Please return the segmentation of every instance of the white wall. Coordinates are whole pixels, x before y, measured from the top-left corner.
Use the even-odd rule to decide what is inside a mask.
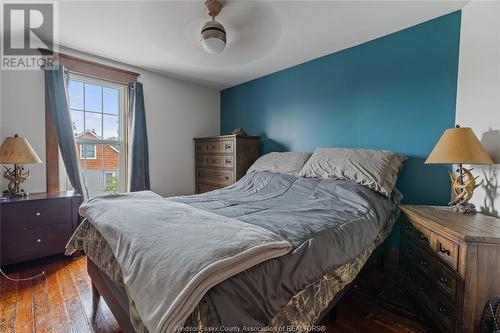
[[[41,71],[6,71],[2,70],[1,78],[0,111],[0,130],[2,143],[6,136],[12,136],[16,134],[27,138],[41,159],[45,162],[45,117],[44,94],[44,83]],[[36,165],[26,165],[27,169],[31,170],[31,179],[27,180],[23,185],[24,189],[29,192],[43,192],[46,188],[46,178],[45,163]],[[6,189],[7,183],[2,179],[2,190]],[[9,168],[13,165],[7,165]]]
[[[456,123],[465,126],[472,128],[497,165],[490,166],[474,166],[476,175],[480,175],[483,180],[483,185],[476,190],[472,202],[482,211],[496,216],[500,215],[500,75],[500,2],[494,1],[473,1],[465,6],[462,12],[461,39],[457,98]]]
[[[219,100],[220,96],[219,91],[144,70],[63,49],[61,51],[92,60],[131,70],[140,73],[139,81],[143,83],[149,143],[150,171],[152,190],[164,196],[187,194],[194,194],[194,150],[193,137],[219,135]],[[45,160],[45,118],[44,83],[42,71],[2,71],[0,78],[0,136],[1,140],[16,133],[27,137],[42,160]],[[32,172],[32,178],[25,183],[24,189],[29,192],[42,192],[46,191],[45,162],[44,164],[27,166]],[[4,181],[2,191],[6,186]]]
[[[195,189],[194,176],[194,145],[193,138],[200,136],[211,136],[219,134],[220,117],[219,104],[220,95],[219,91],[195,85],[190,83],[148,72],[141,74],[141,83],[143,81],[148,133],[150,164],[150,173],[152,190],[166,196],[185,194],[193,194]]]

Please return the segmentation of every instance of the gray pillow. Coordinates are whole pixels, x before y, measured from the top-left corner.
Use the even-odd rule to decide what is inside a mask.
[[[348,180],[368,187],[386,196],[390,196],[394,188],[401,166],[407,158],[403,155],[388,151],[384,151],[361,149],[335,148],[317,148],[314,153],[301,170],[298,176],[332,179]]]
[[[247,173],[256,172],[268,171],[273,172],[297,175],[311,155],[311,153],[295,152],[273,152],[262,156],[248,169]]]

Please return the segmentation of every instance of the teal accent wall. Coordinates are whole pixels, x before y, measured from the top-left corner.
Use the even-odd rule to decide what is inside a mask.
[[[221,91],[221,133],[225,134],[232,129],[242,127],[250,134],[262,136],[262,153],[274,151],[312,151],[317,147],[355,147],[390,150],[403,153],[410,158],[401,173],[397,186],[404,195],[404,203],[445,205],[450,198],[449,166],[424,165],[425,159],[445,129],[454,126],[455,118],[461,13],[458,11],[389,35]]]

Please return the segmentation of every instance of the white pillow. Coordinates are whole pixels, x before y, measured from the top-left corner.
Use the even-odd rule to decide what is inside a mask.
[[[297,175],[311,155],[311,153],[295,152],[272,152],[262,156],[248,169],[247,174],[253,172],[260,172],[265,171],[288,174]]]
[[[311,157],[300,171],[299,176],[332,179],[348,180],[368,187],[386,196],[390,196],[394,188],[401,166],[407,158],[403,155],[388,151],[384,151],[361,149],[335,148],[317,148]]]

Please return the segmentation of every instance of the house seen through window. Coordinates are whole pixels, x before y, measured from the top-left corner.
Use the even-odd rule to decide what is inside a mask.
[[[123,192],[125,188],[125,153],[124,108],[125,86],[112,82],[90,78],[74,74],[70,74],[68,89],[69,106],[83,182],[87,188],[90,197],[116,192]]]

